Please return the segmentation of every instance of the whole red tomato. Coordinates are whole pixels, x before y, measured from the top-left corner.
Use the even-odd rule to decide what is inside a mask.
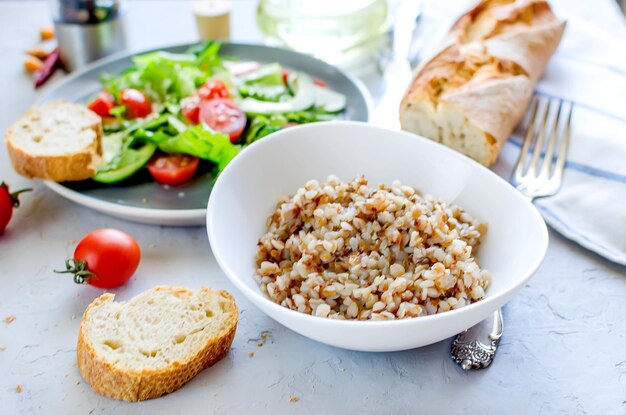
[[[13,209],[19,207],[20,203],[19,202],[18,195],[23,192],[33,190],[31,189],[25,189],[15,192],[11,193],[9,188],[6,183],[2,182],[0,185],[0,236],[7,226],[12,217]]]
[[[114,288],[126,283],[135,272],[139,264],[141,255],[139,245],[130,235],[115,229],[106,228],[94,231],[85,236],[78,244],[74,252],[73,258],[66,260],[66,270],[56,272],[74,274],[74,282],[81,284],[86,283],[101,288]]]

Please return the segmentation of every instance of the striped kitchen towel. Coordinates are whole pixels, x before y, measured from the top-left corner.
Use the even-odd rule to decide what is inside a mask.
[[[562,186],[557,194],[534,202],[549,225],[564,236],[586,248],[616,263],[626,265],[626,21],[614,0],[579,1],[571,0],[549,0],[557,16],[567,20],[567,27],[562,42],[537,87],[537,94],[564,99],[574,103],[570,151]],[[476,1],[472,0],[456,1],[425,1],[422,20],[418,28],[419,36],[433,44],[443,36],[454,20]],[[493,166],[493,170],[504,178],[509,179],[518,158],[525,125],[521,125],[504,147],[497,163]]]

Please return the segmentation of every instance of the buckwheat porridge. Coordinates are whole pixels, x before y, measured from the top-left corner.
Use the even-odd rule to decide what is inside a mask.
[[[363,176],[346,183],[331,175],[324,183],[311,180],[292,197],[279,199],[275,212],[268,220],[268,232],[259,239],[257,254],[257,275],[261,289],[271,300],[290,309],[321,317],[356,320],[389,320],[416,317],[456,309],[482,299],[492,277],[488,271],[480,268],[473,254],[487,229],[486,224],[479,223],[459,207],[447,204],[428,195],[422,196],[414,189],[395,181],[389,186],[370,187]]]

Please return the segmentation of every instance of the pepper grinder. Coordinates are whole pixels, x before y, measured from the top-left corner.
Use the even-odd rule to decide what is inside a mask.
[[[91,62],[116,52],[124,50],[126,46],[126,42],[124,30],[125,4],[123,0],[49,0],[59,47],[60,60],[67,70],[72,71]]]

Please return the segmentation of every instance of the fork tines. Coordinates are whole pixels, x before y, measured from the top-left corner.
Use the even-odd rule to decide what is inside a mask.
[[[567,155],[570,138],[571,120],[574,104],[562,99],[537,96],[533,97],[530,109],[530,117],[526,129],[525,136],[520,155],[513,177],[513,184],[518,188],[523,187],[528,192],[530,187],[541,189],[541,196],[552,194],[552,189],[556,190],[560,184]],[[558,145],[558,151],[555,156],[555,149]],[[532,152],[531,157],[526,156]]]

